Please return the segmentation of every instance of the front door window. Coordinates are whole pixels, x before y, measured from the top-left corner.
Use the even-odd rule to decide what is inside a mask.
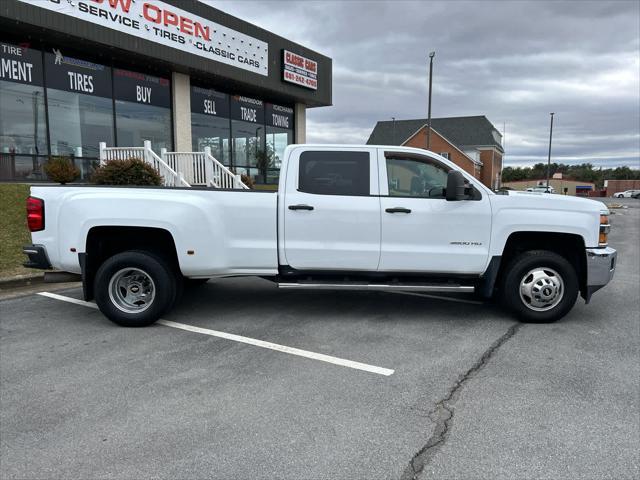
[[[442,165],[413,159],[399,158],[386,158],[386,165],[388,182],[389,196],[412,197],[444,198],[444,188],[446,187],[448,171]]]

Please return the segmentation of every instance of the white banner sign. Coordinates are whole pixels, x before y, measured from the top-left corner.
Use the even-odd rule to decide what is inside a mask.
[[[310,89],[317,90],[317,62],[287,50],[283,50],[283,80],[287,82],[293,83]]]
[[[209,59],[268,76],[268,44],[264,42],[158,0],[18,0],[25,3],[86,21]]]

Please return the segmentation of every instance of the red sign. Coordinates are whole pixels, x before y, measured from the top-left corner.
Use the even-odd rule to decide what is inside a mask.
[[[317,90],[317,62],[287,50],[283,50],[283,79],[284,81],[315,90]]]
[[[161,0],[17,0],[31,5],[144,39],[202,57],[247,70],[268,77],[268,44],[262,41],[182,9],[175,5],[166,3]],[[173,2],[179,4],[188,2]]]

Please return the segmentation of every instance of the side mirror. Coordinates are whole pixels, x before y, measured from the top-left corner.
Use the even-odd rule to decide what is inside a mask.
[[[453,170],[448,173],[447,179],[446,196],[446,201],[457,201],[466,199],[465,190],[464,176],[458,171]]]

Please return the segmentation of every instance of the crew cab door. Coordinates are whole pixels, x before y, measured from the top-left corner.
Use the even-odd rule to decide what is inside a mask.
[[[380,233],[381,225],[378,180],[377,151],[373,148],[348,148],[334,149],[318,147],[312,151],[306,148],[294,149],[288,162],[283,203],[280,207],[280,215],[283,220],[280,236],[283,242],[280,252],[280,264],[285,264],[299,270],[363,270],[376,271],[380,254]]]
[[[479,192],[475,199],[446,201],[443,190],[447,183],[447,176],[452,167],[434,157],[418,154],[385,151],[380,148],[378,157],[380,180],[382,228],[381,255],[379,270],[384,271],[439,273],[482,273],[487,266],[491,228],[491,207],[485,191]]]

